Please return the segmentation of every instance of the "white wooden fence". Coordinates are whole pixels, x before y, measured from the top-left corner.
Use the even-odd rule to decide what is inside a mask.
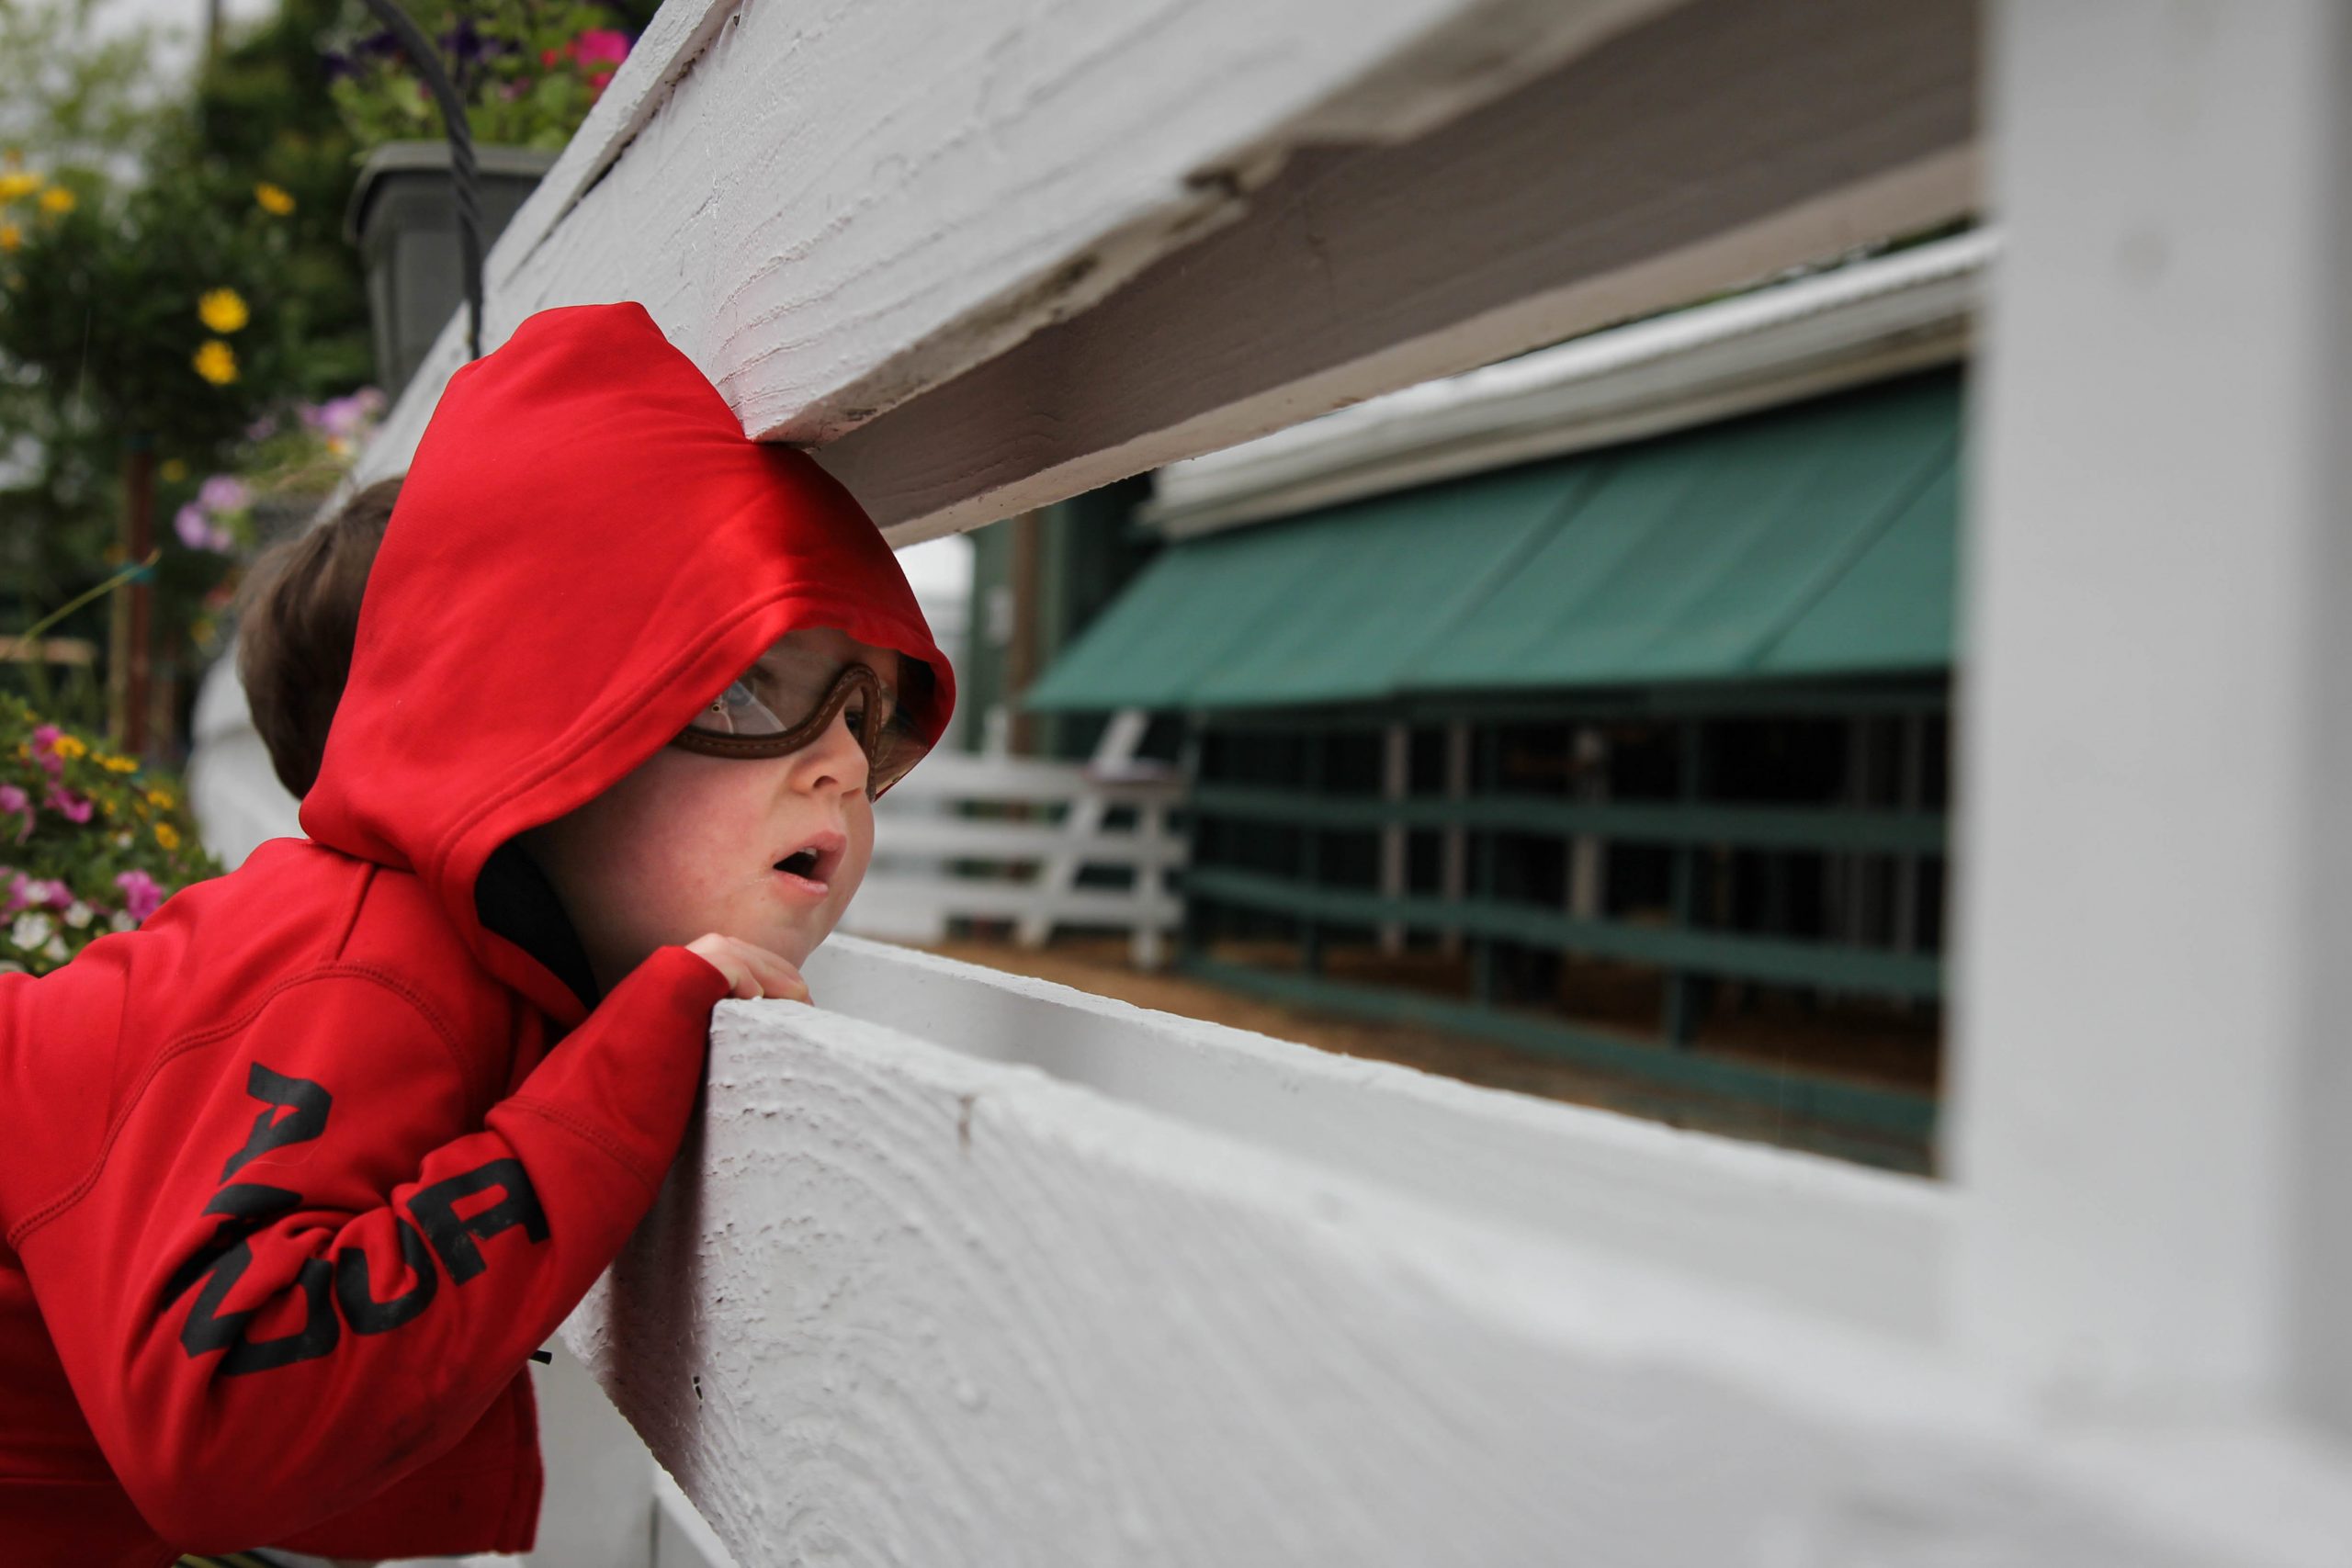
[[[1138,0],[1080,6],[879,0],[841,8],[673,0],[491,262],[489,343],[543,305],[636,297],[714,377],[754,434],[810,442],[902,540],[971,525],[1373,394],[1989,205],[2006,230],[1975,391],[1949,1183],[1916,1182],[1456,1086],[842,939],[811,970],[827,1008],[726,1003],[715,1027],[707,1117],[650,1223],[566,1335],[742,1563],[2343,1564],[2352,1535],[2352,841],[2346,529],[2352,37],[2333,0],[1996,2],[1988,66],[1962,0]],[[401,467],[460,348],[451,332],[390,421],[370,470]],[[1978,102],[1990,104],[1991,196],[1978,180]]]
[[[910,942],[937,942],[956,918],[1010,922],[1026,945],[1040,945],[1058,927],[1108,928],[1129,932],[1131,957],[1137,967],[1157,968],[1183,911],[1167,875],[1185,859],[1185,841],[1171,827],[1170,814],[1182,795],[1182,781],[1167,772],[1131,769],[1111,773],[1074,762],[936,751],[883,798],[876,811],[876,857],[842,924],[848,931]],[[1089,867],[1118,868],[1124,875],[1110,886],[1083,884],[1080,875]],[[1123,807],[1128,820],[1113,824],[1112,810]]]

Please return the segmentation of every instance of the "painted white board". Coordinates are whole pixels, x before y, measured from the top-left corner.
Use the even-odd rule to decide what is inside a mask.
[[[1915,1346],[1818,1323],[1116,1101],[1027,1067],[979,1060],[860,1020],[789,1003],[722,1004],[714,1030],[707,1116],[650,1221],[564,1333],[744,1568],[828,1561],[915,1564],[1518,1564],[2045,1563],[2071,1568],[2305,1562],[2286,1529],[2178,1520]]]

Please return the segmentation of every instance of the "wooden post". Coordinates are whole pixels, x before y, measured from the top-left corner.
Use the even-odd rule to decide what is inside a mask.
[[[1459,804],[1470,794],[1471,750],[1469,724],[1460,721],[1447,723],[1444,731],[1444,792],[1446,800]],[[1444,828],[1441,842],[1441,892],[1447,904],[1460,904],[1467,887],[1467,843],[1465,830],[1457,824]],[[1462,952],[1462,936],[1458,928],[1449,927],[1440,933],[1441,950],[1450,958]]]
[[[1493,1006],[1498,999],[1497,940],[1482,936],[1471,942],[1471,998],[1480,1006]],[[1498,833],[1490,828],[1477,833],[1474,850],[1473,897],[1481,902],[1494,898],[1498,882]],[[1487,795],[1496,792],[1499,782],[1500,727],[1491,723],[1483,726],[1477,738],[1479,763],[1472,788]]]
[[[1166,876],[1163,863],[1148,853],[1167,838],[1167,807],[1155,800],[1137,806],[1135,833],[1147,852],[1147,857],[1137,863],[1134,874],[1136,901],[1143,910],[1158,903],[1165,891]],[[1164,934],[1157,919],[1139,910],[1131,936],[1130,964],[1139,970],[1157,971],[1164,963]]]
[[[1663,1032],[1669,1044],[1679,1048],[1690,1045],[1694,1036],[1702,998],[1702,978],[1679,968],[1668,974]],[[1698,922],[1701,852],[1699,845],[1685,841],[1678,844],[1673,852],[1671,897],[1674,925],[1679,930],[1690,931]],[[1682,721],[1679,737],[1680,751],[1679,795],[1686,806],[1696,806],[1703,793],[1704,747],[1703,720],[1693,718]]]
[[[2330,0],[2150,8],[2131,0],[2009,0],[1994,28],[1995,203],[2006,233],[1977,396],[1962,698],[1956,1077],[1951,1162],[1962,1191],[1955,1326],[1983,1363],[2075,1409],[2202,1417],[2294,1411],[2352,1432],[2352,295],[2344,285],[2352,220],[2352,17]]]
[[[1410,792],[1411,728],[1402,722],[1386,725],[1383,733],[1383,800],[1393,803],[1405,800]],[[1390,821],[1380,829],[1379,889],[1385,897],[1402,897],[1408,889],[1408,829],[1401,822]],[[1392,920],[1379,927],[1379,948],[1383,954],[1393,957],[1404,952],[1406,933],[1403,924]]]
[[[1919,901],[1921,858],[1917,852],[1905,852],[1895,860],[1892,939],[1894,951],[1906,953],[1917,951],[1920,919]],[[1901,742],[1898,780],[1899,805],[1905,812],[1917,812],[1923,807],[1925,782],[1925,745],[1928,716],[1922,712],[1905,715],[1899,720]]]
[[[1198,716],[1187,714],[1179,750],[1179,763],[1182,784],[1188,848],[1185,868],[1201,863],[1203,857],[1202,816],[1190,807],[1201,782],[1204,744],[1204,726]],[[1188,964],[1204,956],[1206,942],[1201,905],[1187,893],[1183,895],[1178,924],[1179,964]]]
[[[153,585],[143,571],[123,588],[118,613],[119,671],[113,683],[117,700],[113,728],[119,744],[130,756],[145,758],[150,743]],[[133,436],[124,457],[125,510],[122,540],[126,564],[144,561],[153,549],[155,460],[152,444],[142,437]]]
[[[1329,737],[1323,729],[1308,728],[1300,739],[1306,749],[1302,780],[1303,791],[1309,799],[1319,798],[1325,778],[1325,757]],[[1296,873],[1300,885],[1312,889],[1320,879],[1320,829],[1311,821],[1302,826]],[[1298,925],[1301,972],[1312,976],[1322,972],[1324,955],[1321,925],[1312,917],[1302,917]]]
[[[1578,919],[1590,920],[1601,919],[1606,902],[1607,841],[1597,834],[1581,834],[1570,840],[1566,896],[1567,913]],[[1571,751],[1574,763],[1572,796],[1578,801],[1593,805],[1604,804],[1609,797],[1607,736],[1598,726],[1584,725],[1575,728]]]

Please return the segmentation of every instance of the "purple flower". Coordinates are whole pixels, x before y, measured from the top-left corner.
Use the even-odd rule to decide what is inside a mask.
[[[322,429],[331,435],[350,438],[359,434],[375,413],[380,412],[382,396],[369,389],[348,396],[330,400],[316,409],[315,427]]]
[[[52,784],[49,790],[46,804],[77,824],[85,824],[90,820],[92,814],[92,804],[88,799],[77,796],[58,784]]]
[[[132,920],[142,922],[159,908],[165,898],[163,890],[146,872],[135,870],[119,874],[114,881],[125,897],[127,912]]]
[[[356,74],[356,68],[349,56],[338,51],[330,51],[322,54],[321,62],[323,78],[330,83],[342,78]]]
[[[202,507],[191,502],[178,509],[174,521],[175,533],[183,544],[193,550],[206,548],[212,525]]]
[[[478,61],[482,57],[484,41],[470,17],[465,17],[439,36],[438,41],[445,53],[457,61],[465,62]]]
[[[28,886],[28,892],[36,900],[53,909],[62,910],[70,907],[75,900],[72,890],[63,880],[53,879],[44,882],[34,882]]]
[[[245,484],[232,475],[215,475],[207,479],[199,489],[198,502],[206,511],[214,513],[241,511],[250,503],[252,494]]]

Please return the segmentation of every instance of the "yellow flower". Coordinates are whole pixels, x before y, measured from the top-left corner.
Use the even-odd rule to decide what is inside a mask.
[[[17,171],[0,175],[0,201],[14,201],[40,190],[44,183],[40,175],[28,172]]]
[[[116,754],[101,753],[96,759],[98,765],[108,773],[124,773],[135,772],[139,765],[135,760]]]
[[[161,809],[170,810],[175,803],[173,795],[167,789],[158,786],[149,789],[145,794],[145,799],[152,805]]]
[[[76,199],[72,191],[62,186],[51,186],[42,192],[39,205],[44,212],[53,215],[62,215],[73,211],[77,204]]]
[[[158,844],[167,852],[176,851],[180,844],[180,835],[170,823],[156,823],[153,829],[154,837]]]
[[[61,735],[53,745],[57,755],[69,761],[81,759],[88,754],[87,744],[73,735]]]
[[[238,378],[238,367],[233,352],[226,343],[214,339],[205,343],[193,357],[192,363],[198,374],[209,382],[217,386],[224,386],[234,382]]]
[[[223,288],[207,291],[198,301],[198,315],[206,326],[215,333],[233,333],[248,324],[250,313],[245,303],[234,289]]]
[[[172,457],[159,466],[159,477],[166,482],[176,483],[185,479],[188,473],[188,465],[182,459]]]
[[[266,211],[277,216],[286,216],[295,209],[295,198],[282,188],[271,183],[264,182],[255,186],[254,194],[256,201]]]
[[[17,224],[0,224],[0,252],[14,252],[21,248],[23,242],[22,229]]]

